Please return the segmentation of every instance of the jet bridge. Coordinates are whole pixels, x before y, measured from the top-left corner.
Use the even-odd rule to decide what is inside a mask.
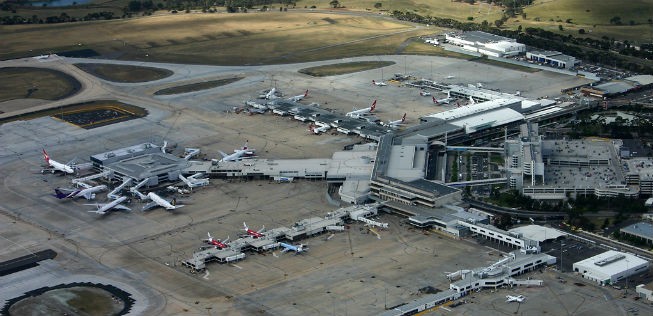
[[[104,177],[107,178],[111,175],[111,172],[107,170],[100,173],[91,175],[84,177],[72,179],[72,184],[76,185],[80,183],[85,183],[91,180]]]
[[[121,196],[118,193],[125,187],[132,183],[132,179],[130,178],[126,178],[121,185],[120,185],[110,192],[109,192],[107,196],[111,199],[117,199]]]

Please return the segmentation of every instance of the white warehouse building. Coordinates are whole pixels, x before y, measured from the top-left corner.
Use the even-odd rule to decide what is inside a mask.
[[[472,31],[459,34],[452,33],[445,35],[446,40],[450,43],[461,47],[465,50],[476,52],[485,55],[495,57],[504,57],[515,56],[526,52],[526,47],[524,44],[518,43],[513,39],[479,31]]]
[[[649,266],[649,262],[643,259],[637,257],[631,254],[611,250],[590,258],[577,262],[573,264],[573,270],[578,273],[584,278],[598,283],[602,285],[612,284],[622,280],[629,276],[637,274],[646,271]]]

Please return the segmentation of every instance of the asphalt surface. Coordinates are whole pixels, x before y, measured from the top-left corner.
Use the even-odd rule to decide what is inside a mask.
[[[81,92],[63,101],[32,103],[27,111],[101,99],[113,99],[147,109],[147,117],[87,130],[48,117],[0,125],[0,143],[12,145],[0,147],[0,176],[3,186],[0,195],[0,259],[4,261],[51,247],[59,256],[35,268],[0,278],[0,302],[45,284],[88,281],[108,283],[127,291],[137,300],[132,315],[205,314],[236,315],[268,314],[277,315],[336,314],[366,315],[379,313],[385,308],[415,299],[418,290],[428,285],[441,290],[449,287],[444,272],[477,267],[496,261],[501,253],[471,240],[461,241],[413,229],[397,217],[385,215],[380,220],[390,223],[390,230],[380,232],[381,240],[356,223],[347,232],[304,240],[311,250],[304,255],[250,254],[245,260],[232,265],[209,264],[206,274],[192,274],[179,263],[199,248],[207,231],[222,238],[239,234],[244,220],[252,227],[290,226],[302,218],[324,215],[334,208],[326,201],[326,183],[311,181],[281,184],[264,181],[217,181],[187,197],[189,206],[172,213],[161,210],[147,212],[115,213],[102,217],[88,212],[87,201],[59,201],[51,196],[53,188],[71,186],[71,177],[42,173],[41,148],[46,148],[53,159],[64,163],[76,158],[87,160],[90,155],[144,142],[168,142],[176,155],[186,147],[199,147],[206,158],[214,158],[218,150],[229,151],[248,141],[262,158],[325,158],[360,139],[342,135],[308,135],[304,123],[267,114],[248,116],[230,111],[274,85],[289,97],[310,89],[306,101],[343,113],[378,100],[379,117],[385,121],[407,114],[409,125],[416,124],[419,116],[448,109],[433,106],[429,98],[419,96],[417,89],[392,85],[383,88],[371,85],[371,79],[383,79],[379,70],[316,79],[296,72],[304,67],[360,60],[391,60],[397,63],[384,69],[384,77],[406,71],[418,77],[465,84],[483,83],[485,87],[520,91],[528,97],[553,96],[565,86],[579,83],[583,79],[547,72],[525,73],[487,65],[434,57],[408,56],[382,56],[300,64],[253,67],[223,67],[80,59],[52,57],[48,60],[23,59],[0,62],[0,67],[20,65],[51,68],[69,73],[82,82]],[[552,300],[564,307],[549,314],[583,314],[608,315],[623,314],[626,303],[592,284],[580,290],[551,280],[557,285],[528,290],[528,297],[543,296],[542,303],[532,304],[527,315],[543,311]],[[125,84],[103,81],[71,65],[86,62],[115,63],[165,68],[175,72],[171,77],[147,83]],[[495,315],[511,313],[513,307],[503,304],[508,288],[497,293],[481,292],[484,300],[456,308],[463,314],[477,314],[491,309]],[[170,96],[153,96],[161,88],[233,76],[244,76],[243,80],[209,90]],[[592,308],[577,306],[577,297],[556,293],[580,293],[581,301],[597,300],[602,303]],[[139,202],[133,201],[134,210],[139,208]]]

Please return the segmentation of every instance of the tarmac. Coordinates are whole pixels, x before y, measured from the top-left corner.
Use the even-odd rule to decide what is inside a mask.
[[[88,212],[87,200],[61,201],[51,196],[55,187],[70,187],[71,177],[40,173],[43,163],[40,150],[44,147],[55,160],[65,163],[77,157],[83,161],[93,154],[145,142],[161,143],[166,139],[177,155],[186,147],[200,147],[204,158],[216,158],[218,150],[229,151],[242,145],[247,140],[261,158],[327,158],[347,145],[361,140],[355,137],[329,133],[318,136],[309,134],[304,123],[267,114],[250,116],[232,113],[232,109],[257,96],[260,91],[275,85],[289,97],[309,89],[309,97],[305,100],[342,113],[368,105],[377,98],[380,119],[396,119],[407,111],[409,124],[416,124],[419,116],[448,108],[433,106],[430,98],[420,97],[417,89],[390,84],[386,87],[372,86],[371,79],[382,79],[380,70],[317,79],[295,72],[299,69],[335,61],[256,67],[220,67],[193,65],[146,64],[175,71],[171,77],[148,83],[125,84],[102,81],[70,65],[80,62],[115,63],[139,65],[143,63],[51,57],[53,61],[41,62],[31,59],[0,62],[0,67],[17,65],[55,68],[71,74],[82,82],[82,91],[66,100],[38,104],[32,109],[111,98],[149,110],[147,117],[87,130],[47,117],[0,125],[0,142],[11,146],[0,146],[0,175],[3,180],[0,201],[0,262],[51,247],[59,255],[47,264],[0,279],[1,301],[46,284],[92,280],[112,284],[132,294],[137,304],[131,314],[304,315],[309,313],[328,315],[371,315],[415,298],[419,289],[429,285],[442,290],[449,287],[443,273],[480,266],[497,261],[500,252],[470,240],[456,240],[410,227],[401,218],[382,214],[381,221],[390,223],[390,229],[380,231],[380,240],[357,223],[327,240],[328,234],[300,241],[311,249],[300,255],[275,253],[251,254],[237,264],[208,264],[206,273],[192,274],[181,263],[202,245],[207,231],[217,238],[240,235],[243,221],[253,228],[288,226],[305,217],[323,216],[335,208],[326,201],[326,182],[300,180],[289,184],[269,181],[216,181],[182,198],[187,206],[170,213],[164,210],[117,212],[102,217]],[[455,314],[509,314],[540,315],[544,310],[551,314],[622,315],[632,299],[615,299],[620,293],[588,284],[582,287],[558,282],[554,271],[533,274],[533,278],[545,278],[545,287],[475,293],[472,303],[456,307]],[[396,61],[396,65],[384,68],[384,76],[405,72],[421,77],[466,84],[483,83],[485,87],[507,91],[520,90],[525,97],[553,96],[566,86],[579,84],[584,79],[542,71],[528,73],[446,58],[415,56],[383,56],[345,59],[336,62],[379,59]],[[153,92],[172,85],[242,74],[243,80],[209,90],[170,96],[153,96]],[[504,303],[506,295],[515,293],[528,296],[527,303],[519,305]],[[133,201],[132,209],[140,209],[139,202]]]

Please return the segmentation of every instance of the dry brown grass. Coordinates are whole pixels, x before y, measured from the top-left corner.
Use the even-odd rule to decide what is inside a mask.
[[[350,49],[355,46],[385,47],[382,53],[394,53],[393,43],[415,35],[410,25],[400,22],[372,17],[360,17],[334,14],[277,12],[278,13],[164,15],[127,20],[120,20],[62,24],[45,26],[39,25],[7,26],[0,29],[0,36],[4,42],[0,50],[0,58],[8,58],[23,55],[31,55],[73,47],[94,49],[102,55],[126,59],[209,64],[247,64],[278,63],[301,60],[305,57],[316,60],[334,57],[331,48],[345,47],[345,52],[336,57],[352,56],[347,54],[365,52],[361,49]],[[406,33],[384,37],[378,37],[402,31]],[[326,51],[328,56],[320,58],[320,51]],[[370,54],[380,52],[376,49]]]
[[[81,63],[79,64],[75,64],[75,66],[95,76],[108,81],[133,83],[138,82],[146,82],[161,79],[169,76],[174,73],[170,70],[158,68],[123,65],[87,63]]]
[[[64,73],[55,70],[23,67],[12,67],[10,68],[0,68],[0,102],[10,100],[27,98],[49,100],[56,100],[64,98],[77,92],[80,88],[80,83],[74,78]],[[0,110],[5,112],[4,108]]]
[[[307,68],[302,69],[298,72],[309,75],[319,77],[329,76],[346,74],[351,73],[380,68],[388,66],[395,64],[395,62],[389,61],[362,61],[358,62],[341,63]]]

